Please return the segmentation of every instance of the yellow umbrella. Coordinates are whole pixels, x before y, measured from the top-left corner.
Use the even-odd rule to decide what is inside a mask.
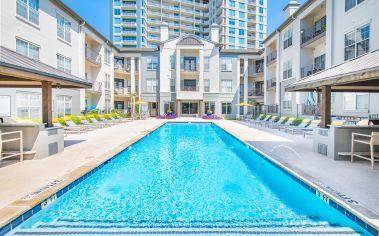
[[[236,104],[236,106],[247,107],[252,107],[253,105],[252,104],[244,103],[238,103],[240,104]]]

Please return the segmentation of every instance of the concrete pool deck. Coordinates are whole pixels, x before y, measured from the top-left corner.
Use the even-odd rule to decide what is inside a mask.
[[[379,165],[372,171],[368,162],[364,161],[352,163],[345,161],[334,161],[311,151],[311,139],[297,135],[293,135],[265,128],[255,127],[249,127],[246,122],[236,121],[220,120],[214,122],[242,140],[250,144],[315,183],[325,188],[333,194],[345,199],[349,204],[369,218],[379,220]],[[39,160],[26,161],[9,164],[4,163],[0,164],[0,225],[8,221],[9,217],[23,210],[23,204],[8,206],[12,203],[58,179],[68,175],[73,176],[78,176],[89,168],[91,163],[100,163],[121,150],[165,122],[164,120],[149,119],[141,121],[134,121],[107,128],[81,134],[69,135],[65,141],[65,151],[47,158]],[[192,118],[180,118],[173,121],[207,122],[205,120]],[[41,195],[47,195],[49,191]]]

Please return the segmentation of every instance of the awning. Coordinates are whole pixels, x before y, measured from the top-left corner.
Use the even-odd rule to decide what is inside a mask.
[[[285,90],[289,92],[300,91],[320,91],[322,86],[330,86],[332,92],[379,92],[379,49],[372,52],[335,66],[331,68],[304,78],[286,87]]]
[[[46,64],[20,54],[4,47],[0,46],[0,87],[41,87],[41,82],[44,81],[51,82],[53,87],[57,86],[64,88],[88,88],[92,86],[92,82],[87,81]]]

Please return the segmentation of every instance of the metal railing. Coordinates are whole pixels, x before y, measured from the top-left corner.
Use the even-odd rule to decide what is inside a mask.
[[[180,85],[181,92],[182,91],[189,91],[194,92],[199,91],[199,82],[200,81],[196,80],[196,84],[194,85],[185,85],[184,80],[181,80]]]
[[[275,52],[272,52],[266,56],[266,65],[268,65],[276,61],[277,59],[277,51],[273,51]]]
[[[181,63],[181,71],[184,72],[198,72],[200,68],[200,66],[198,62],[196,63],[191,63],[189,64]]]
[[[263,88],[255,88],[253,89],[248,92],[248,96],[263,96],[264,94]]]
[[[269,79],[266,81],[266,85],[267,89],[268,89],[276,87],[276,78],[271,78],[273,79]]]
[[[86,59],[87,59],[92,62],[96,64],[100,64],[101,62],[101,55],[97,52],[94,51],[88,47],[86,47],[85,50],[85,55]]]
[[[114,89],[116,95],[128,95],[130,93],[131,89],[131,87],[115,86]]]
[[[89,90],[96,92],[100,92],[101,94],[102,90],[102,86],[103,87],[101,82],[95,82]]]
[[[301,34],[301,43],[303,44],[309,41],[326,32],[326,17],[324,17],[318,21],[314,23],[313,27],[308,29],[302,29]]]
[[[312,65],[303,67],[301,69],[301,78],[303,78],[311,75],[321,71],[325,70],[325,64],[321,65],[317,65],[313,64]]]

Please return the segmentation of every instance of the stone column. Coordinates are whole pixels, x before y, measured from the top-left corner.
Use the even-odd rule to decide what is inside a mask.
[[[135,93],[136,91],[135,87],[136,83],[135,76],[135,58],[133,57],[130,58],[130,63],[131,85],[131,93]]]

